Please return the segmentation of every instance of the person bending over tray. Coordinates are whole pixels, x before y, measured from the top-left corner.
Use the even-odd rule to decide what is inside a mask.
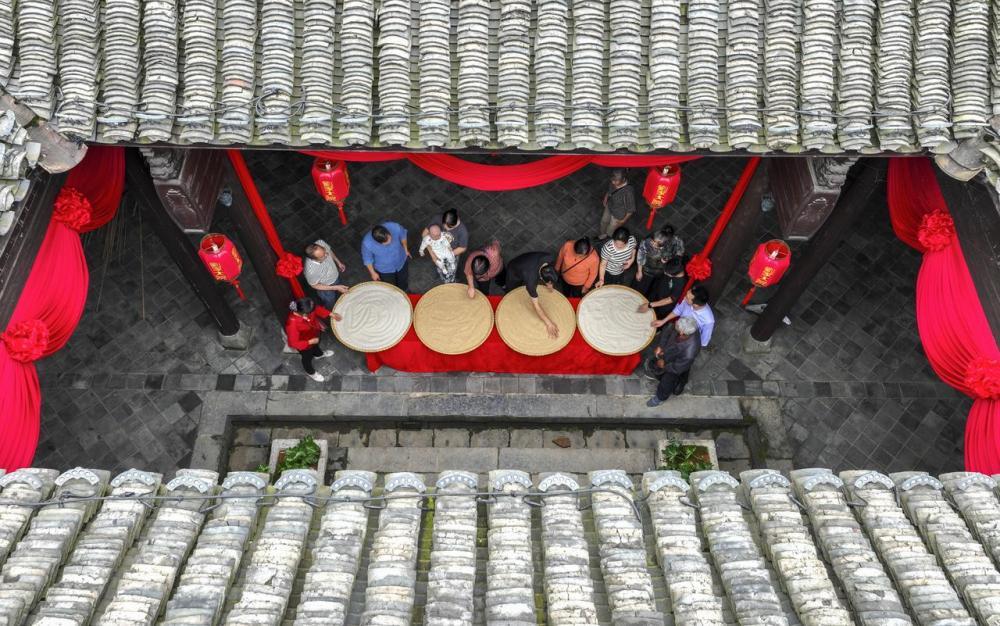
[[[290,311],[285,324],[285,329],[288,345],[299,352],[303,368],[309,377],[318,382],[322,382],[326,379],[314,369],[313,360],[333,356],[334,350],[323,351],[320,347],[321,334],[328,325],[322,321],[331,317],[337,321],[341,319],[339,315],[333,314],[324,307],[317,307],[311,298],[305,297],[291,302],[289,306]]]
[[[558,273],[554,265],[555,258],[550,254],[545,252],[527,252],[516,257],[507,264],[507,279],[506,290],[509,292],[523,285],[529,294],[535,312],[546,328],[548,335],[553,338],[558,337],[558,328],[545,313],[539,302],[537,290],[541,282],[552,292],[558,279]]]
[[[682,292],[687,280],[684,267],[684,260],[680,257],[673,257],[664,266],[664,275],[658,278],[652,285],[650,293],[645,295],[650,301],[641,305],[637,311],[644,314],[649,308],[653,308],[657,317],[662,319],[667,316],[672,308],[680,301]]]
[[[456,256],[452,249],[452,237],[451,233],[442,232],[441,227],[435,224],[428,227],[427,235],[423,237],[419,252],[420,256],[424,256],[426,251],[430,253],[430,257],[435,266],[440,279],[444,283],[455,283],[456,265]]]
[[[704,286],[696,284],[688,292],[684,298],[665,319],[652,322],[653,327],[660,327],[682,317],[687,316],[693,318],[697,322],[702,347],[707,347],[711,339],[715,323],[714,313],[709,305],[709,295],[707,290]]]
[[[702,346],[697,323],[693,317],[679,317],[673,326],[662,334],[659,344],[654,352],[654,357],[645,364],[646,376],[659,382],[654,396],[647,401],[647,407],[657,407],[673,395],[681,395],[688,380],[690,370]]]
[[[556,269],[560,272],[562,292],[567,297],[581,297],[591,289],[597,278],[600,261],[588,238],[584,237],[574,241],[567,241],[561,248],[556,261]]]
[[[394,285],[404,291],[408,291],[408,262],[411,256],[407,243],[407,231],[399,223],[388,221],[374,227],[363,239],[361,250],[363,261],[368,270],[373,281],[383,281]]]
[[[485,295],[490,295],[490,289],[491,281],[496,283],[502,289],[506,283],[506,269],[501,254],[501,246],[497,239],[493,238],[484,246],[471,252],[464,265],[464,272],[468,289],[468,298],[473,299],[476,288]]]
[[[636,239],[626,228],[618,228],[613,234],[611,239],[602,246],[600,251],[601,261],[599,269],[599,276],[595,286],[600,287],[606,284],[625,284],[625,273],[635,261],[637,244]]]

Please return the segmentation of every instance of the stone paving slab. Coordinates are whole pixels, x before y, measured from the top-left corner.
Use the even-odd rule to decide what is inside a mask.
[[[574,449],[526,448],[522,449],[512,448],[499,449],[499,468],[519,468],[530,473],[547,472],[571,472],[586,473],[596,467],[613,467],[621,469],[630,474],[636,474],[655,469],[656,450],[652,448],[612,449]]]
[[[459,467],[466,471],[482,473],[500,468],[498,448],[425,448],[367,447],[365,448],[348,448],[346,468],[352,470],[382,471],[389,472],[441,472]]]
[[[370,374],[361,355],[335,346],[337,355],[320,363],[328,382],[318,384],[303,376],[296,355],[282,354],[280,330],[250,266],[241,278],[248,300],[240,302],[228,287],[221,286],[242,322],[256,331],[249,351],[229,352],[218,344],[211,321],[148,227],[141,228],[139,214],[127,201],[117,224],[83,237],[92,277],[86,310],[78,329],[64,350],[38,364],[43,393],[41,440],[35,464],[63,468],[78,465],[117,468],[140,466],[166,473],[189,464],[204,404],[215,403],[214,397],[255,390],[294,393],[303,391],[565,396],[592,395],[604,406],[631,395],[640,400],[652,393],[652,383],[637,375],[622,377],[568,377],[472,375],[411,375],[386,369]],[[935,473],[961,468],[963,426],[970,402],[937,380],[922,353],[913,312],[914,284],[921,257],[894,238],[882,199],[876,200],[791,312],[792,326],[780,329],[768,355],[743,355],[740,340],[753,317],[736,306],[749,284],[739,271],[714,304],[718,323],[712,345],[698,357],[688,391],[702,396],[777,398],[790,452],[800,466],[875,467],[887,470],[920,469]],[[349,226],[340,227],[335,210],[318,199],[309,176],[310,159],[291,153],[255,152],[246,156],[286,246],[294,251],[316,234],[324,237],[347,264],[346,280],[351,283],[364,279],[358,248],[362,233],[380,219],[394,219],[416,230],[444,208],[459,208],[475,246],[490,236],[500,237],[507,257],[526,250],[552,248],[560,241],[596,232],[607,170],[591,166],[550,185],[516,192],[489,193],[460,188],[427,174],[405,162],[351,164],[352,193],[348,203]],[[671,222],[693,251],[701,246],[744,163],[740,158],[707,158],[684,165],[684,182],[675,202],[658,214],[657,225]],[[421,292],[436,283],[429,261],[417,259],[411,272],[413,289]],[[777,235],[774,213],[763,215],[757,241]],[[214,228],[232,235],[232,227],[222,218]],[[755,301],[767,301],[768,290],[760,290]],[[267,402],[247,394],[246,403]],[[633,226],[641,232],[641,210]],[[109,242],[115,231],[125,236]]]

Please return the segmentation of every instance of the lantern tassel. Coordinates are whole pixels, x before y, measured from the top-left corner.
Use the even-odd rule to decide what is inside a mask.
[[[657,213],[657,209],[650,206],[650,209],[646,225],[646,229],[647,231],[651,230]]]
[[[339,213],[339,218],[342,226],[347,226],[348,222],[344,208],[344,202],[338,202],[337,205]]]
[[[746,307],[753,296],[757,287],[756,285],[752,285],[744,297],[741,303],[741,308],[746,308]]]
[[[246,301],[246,296],[242,289],[238,280],[233,280],[232,283],[238,295],[241,300]]]

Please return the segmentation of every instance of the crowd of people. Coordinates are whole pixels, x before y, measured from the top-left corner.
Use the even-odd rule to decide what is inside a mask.
[[[635,191],[622,170],[614,170],[602,202],[603,210],[598,235],[593,240],[586,236],[564,242],[556,251],[528,251],[504,261],[500,242],[494,237],[478,248],[469,249],[469,232],[456,209],[447,210],[421,230],[417,252],[430,260],[441,283],[453,283],[463,279],[470,299],[478,291],[489,296],[494,289],[503,293],[525,287],[535,312],[553,338],[560,332],[539,302],[538,289],[559,290],[568,297],[578,298],[603,285],[628,285],[643,295],[646,300],[638,312],[654,311],[653,327],[666,329],[661,332],[652,356],[644,364],[645,375],[659,381],[655,395],[646,403],[653,408],[684,389],[692,365],[700,350],[710,344],[715,322],[707,289],[696,283],[684,294],[688,282],[684,242],[669,224],[640,240],[627,228],[636,206]],[[320,348],[321,331],[339,296],[348,290],[342,279],[347,267],[324,240],[318,238],[304,247],[303,274],[321,306],[308,297],[292,302],[286,328],[289,346],[299,351],[305,372],[317,382],[325,379],[314,368],[313,361],[333,354]],[[409,292],[409,264],[412,259],[406,227],[388,220],[375,226],[362,238],[361,259],[372,281],[383,281]]]

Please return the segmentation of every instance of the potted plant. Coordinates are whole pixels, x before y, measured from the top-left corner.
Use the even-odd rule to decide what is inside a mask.
[[[326,469],[328,452],[327,441],[323,439],[317,441],[311,436],[307,435],[301,439],[277,439],[272,441],[270,460],[268,467],[269,472],[276,477],[286,470],[295,469],[311,469],[316,471],[318,476],[324,477]]]
[[[678,471],[683,479],[687,481],[691,473],[719,468],[715,449],[714,440],[692,440],[686,439],[680,440],[672,438],[659,442],[660,462],[658,469]]]

